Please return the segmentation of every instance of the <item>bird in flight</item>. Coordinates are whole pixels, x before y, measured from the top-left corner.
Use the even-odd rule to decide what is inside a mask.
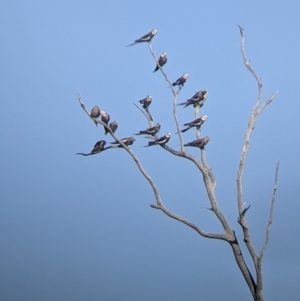
[[[201,149],[204,149],[204,147],[210,140],[210,139],[207,135],[206,137],[195,140],[186,144],[184,144],[184,146],[188,146],[197,147]]]
[[[189,75],[185,73],[186,74],[184,74],[174,82],[173,81],[172,86],[174,86],[178,85],[180,89],[183,85],[184,87],[184,84],[189,76]]]
[[[127,47],[130,46],[132,46],[138,43],[147,42],[149,43],[152,39],[157,33],[157,31],[158,30],[154,29],[153,30],[146,34],[140,38],[135,40],[134,43],[127,45]]]
[[[155,72],[160,69],[158,68],[161,67],[166,64],[167,60],[167,56],[165,55],[167,55],[164,51],[160,56],[158,60],[158,62],[156,66],[156,67],[153,72]]]
[[[170,139],[171,135],[171,133],[167,133],[166,135],[161,137],[161,138],[158,139],[153,141],[149,141],[147,146],[144,147],[146,147],[156,145],[160,145],[164,146]]]

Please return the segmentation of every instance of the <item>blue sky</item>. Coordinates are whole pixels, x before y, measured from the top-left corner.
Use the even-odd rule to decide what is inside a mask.
[[[242,62],[238,24],[245,28],[246,53],[254,69],[262,79],[264,100],[278,90],[278,96],[262,114],[253,133],[244,179],[245,200],[252,206],[247,215],[254,244],[258,250],[263,243],[277,160],[281,162],[277,197],[270,242],[264,260],[264,292],[266,300],[297,300],[299,293],[299,207],[299,113],[298,78],[300,45],[298,35],[300,2],[238,1],[138,1],[6,1],[0,1],[1,16],[0,21],[0,93],[1,99],[0,122],[2,145],[1,150],[0,197],[0,300],[215,300],[251,300],[251,296],[235,263],[229,247],[223,242],[204,239],[185,226],[150,208],[155,201],[152,191],[125,150],[110,150],[92,157],[75,156],[75,152],[89,152],[99,139],[113,140],[104,136],[102,127],[96,127],[79,106],[77,96],[79,91],[88,109],[97,104],[119,122],[118,137],[126,137],[148,126],[145,117],[131,104],[149,94],[154,98],[150,108],[155,120],[163,125],[160,133],[172,132],[170,146],[177,149],[179,144],[172,115],[172,96],[161,74],[152,72],[155,64],[146,44],[124,47],[155,27],[159,32],[153,40],[153,48],[158,57],[164,50],[169,56],[164,69],[171,80],[175,80],[185,72],[190,76],[180,94],[179,101],[184,101],[197,91],[206,88],[209,96],[201,112],[209,116],[201,132],[211,138],[206,151],[207,159],[217,178],[216,192],[219,204],[242,243],[241,230],[237,222],[236,191],[236,174],[245,131],[252,106],[257,97],[257,84]],[[221,231],[220,225],[212,213],[203,208],[209,206],[200,174],[191,163],[171,155],[159,147],[142,148],[148,141],[140,136],[131,148],[137,154],[146,170],[157,184],[164,202],[169,209],[189,219],[208,231]],[[193,110],[178,108],[180,125],[193,119]],[[188,131],[184,136],[185,143],[194,140],[194,132]],[[190,148],[190,152],[197,157],[198,151]],[[243,247],[244,257],[250,258]]]

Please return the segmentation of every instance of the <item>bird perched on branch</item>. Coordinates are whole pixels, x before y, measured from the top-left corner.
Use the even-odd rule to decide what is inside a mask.
[[[94,106],[91,111],[90,116],[90,117],[94,118],[98,118],[100,115],[100,108],[98,106]],[[95,123],[97,127],[97,122],[95,122]]]
[[[117,121],[114,121],[110,123],[109,126],[112,132],[115,133],[116,129],[117,131],[118,125]],[[105,133],[106,135],[108,131],[106,130],[108,129],[105,129]]]
[[[156,66],[156,67],[153,72],[157,72],[155,71],[159,70],[159,66],[161,67],[166,64],[167,60],[167,56],[165,55],[167,55],[164,51],[160,56],[158,60],[158,62]]]
[[[201,149],[204,149],[204,147],[210,140],[210,139],[207,135],[206,137],[195,140],[186,144],[184,144],[184,146],[188,146],[197,147]]]
[[[132,145],[134,143],[135,139],[134,137],[127,137],[129,138],[124,138],[120,140],[127,146]],[[110,146],[107,148],[117,147],[122,148],[123,146],[117,141],[112,142],[110,143],[114,146]]]
[[[127,47],[130,46],[132,46],[138,43],[144,42],[148,42],[148,44],[157,33],[157,31],[158,30],[154,29],[152,31],[146,34],[140,38],[135,40],[134,43],[127,45]]]
[[[173,81],[172,86],[176,86],[177,85],[181,88],[183,85],[184,87],[184,84],[189,76],[188,74],[184,74],[174,82]]]
[[[143,108],[145,109],[148,108],[152,101],[152,98],[149,94],[147,97],[141,100],[138,101],[142,104],[143,104]]]
[[[156,145],[160,145],[164,146],[170,139],[171,135],[171,133],[167,133],[166,135],[161,137],[161,138],[158,139],[153,141],[149,141],[147,146],[144,147],[146,147]]]
[[[110,117],[109,114],[104,111],[100,111],[101,117],[101,121],[107,125],[108,125],[109,119],[110,121]],[[107,134],[108,130],[104,127],[105,133],[106,134]]]
[[[104,147],[106,143],[106,141],[102,140],[101,140],[97,142],[96,143],[93,148],[91,152],[86,154],[84,153],[76,153],[76,155],[81,155],[85,156],[94,155],[103,151],[108,148],[104,148]]]
[[[206,101],[207,95],[208,95],[207,90],[201,90],[197,92],[190,98],[185,102],[177,104],[180,105],[184,105],[184,108],[190,105],[193,105],[194,107],[199,106],[201,108],[203,106],[205,99]]]
[[[180,131],[182,132],[185,132],[191,128],[193,127],[197,127],[199,129],[203,123],[207,120],[207,115],[204,115],[188,123],[185,123],[184,126],[188,126],[184,129]]]
[[[135,135],[139,135],[146,134],[154,136],[154,135],[158,133],[161,127],[161,126],[158,122],[155,126],[148,128],[145,130],[138,131],[140,132],[135,134]]]

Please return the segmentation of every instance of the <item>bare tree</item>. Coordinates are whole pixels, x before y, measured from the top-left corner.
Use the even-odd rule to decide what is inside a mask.
[[[239,25],[241,40],[241,51],[245,66],[256,80],[258,87],[258,94],[257,99],[252,109],[245,134],[244,143],[241,154],[237,176],[237,203],[239,215],[238,222],[242,229],[243,233],[243,240],[251,256],[256,275],[252,274],[243,256],[239,242],[234,231],[219,207],[215,193],[216,183],[215,177],[207,162],[205,152],[205,144],[209,142],[209,137],[201,138],[200,126],[204,119],[199,118],[199,110],[203,105],[208,92],[204,90],[197,92],[192,98],[183,104],[194,106],[195,120],[188,124],[188,128],[181,131],[176,112],[178,96],[188,75],[184,75],[172,84],[161,65],[166,63],[165,53],[161,56],[163,60],[157,59],[153,51],[151,40],[158,31],[154,30],[136,41],[132,44],[143,42],[148,42],[150,52],[156,63],[156,67],[155,71],[159,69],[162,74],[169,85],[173,96],[173,115],[180,143],[180,149],[176,150],[170,147],[166,144],[169,138],[168,134],[159,139],[153,123],[153,119],[149,109],[150,97],[148,100],[140,101],[143,105],[143,109],[134,103],[134,104],[144,115],[147,118],[149,125],[148,129],[137,134],[149,134],[148,138],[153,139],[148,145],[158,144],[168,152],[174,155],[188,160],[195,164],[202,176],[204,185],[211,205],[209,209],[214,213],[220,222],[224,231],[221,233],[214,233],[206,232],[195,224],[181,216],[172,212],[165,206],[155,183],[145,170],[138,158],[128,146],[133,143],[135,139],[131,137],[120,139],[115,135],[115,130],[110,127],[108,123],[95,117],[103,114],[97,111],[97,114],[89,113],[85,107],[80,94],[78,98],[80,105],[87,114],[96,124],[100,124],[104,126],[105,132],[109,133],[114,138],[116,142],[115,146],[104,147],[105,141],[102,140],[96,143],[90,154],[95,154],[112,147],[120,147],[125,149],[129,154],[137,165],[140,171],[152,188],[156,202],[150,206],[155,209],[160,210],[168,216],[190,227],[203,237],[222,240],[226,242],[230,245],[237,264],[246,282],[255,301],[263,301],[263,282],[262,263],[265,251],[269,241],[270,227],[272,222],[277,186],[279,165],[279,161],[276,167],[273,193],[266,230],[266,235],[264,243],[259,252],[256,251],[251,240],[249,229],[247,225],[246,214],[250,207],[245,207],[243,196],[243,177],[245,162],[250,143],[251,134],[254,128],[255,122],[267,105],[273,101],[277,93],[275,93],[264,102],[262,102],[262,84],[261,80],[251,66],[245,54],[244,41],[244,29]],[[196,127],[196,140],[185,145],[183,141],[182,133],[191,127]],[[185,146],[191,146],[198,147],[200,151],[199,158],[194,157],[185,150]],[[178,89],[174,90],[176,85],[178,85]]]

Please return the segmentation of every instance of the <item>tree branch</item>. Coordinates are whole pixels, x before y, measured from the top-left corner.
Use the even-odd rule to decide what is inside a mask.
[[[141,163],[136,156],[122,141],[117,137],[115,135],[111,130],[109,126],[106,125],[106,124],[99,120],[91,117],[89,113],[86,109],[84,104],[81,98],[81,96],[79,93],[78,99],[80,104],[82,108],[93,121],[103,125],[109,132],[114,139],[120,143],[123,147],[129,154],[135,162],[138,167],[140,171],[147,180],[152,188],[153,191],[155,196],[156,201],[158,205],[163,205],[161,199],[159,192],[154,182],[150,176],[148,174],[143,167]]]
[[[237,176],[237,199],[239,214],[238,222],[241,226],[243,231],[244,237],[244,241],[251,256],[253,260],[255,266],[257,277],[257,283],[256,294],[257,300],[262,300],[262,274],[258,257],[252,243],[249,230],[247,225],[245,213],[250,207],[244,208],[245,204],[243,198],[242,182],[244,170],[246,156],[250,145],[250,137],[257,119],[267,105],[271,103],[276,96],[278,92],[276,92],[268,99],[261,105],[262,93],[262,84],[261,80],[254,70],[251,66],[247,58],[245,53],[244,42],[244,29],[238,24],[240,30],[241,40],[241,50],[244,63],[246,67],[254,77],[257,83],[258,87],[258,94],[256,102],[252,109],[248,124],[247,130],[246,130],[244,143],[241,154]]]
[[[260,272],[259,274],[260,276],[257,281],[257,288],[262,291],[262,263],[265,251],[269,241],[270,232],[271,226],[273,219],[273,215],[275,203],[277,188],[278,176],[279,170],[279,166],[280,162],[278,160],[275,173],[275,178],[273,192],[272,198],[269,215],[268,221],[266,229],[266,234],[265,241],[262,247],[259,258],[258,259],[258,268]]]
[[[148,121],[149,127],[152,127],[153,124],[151,119],[149,115],[142,110],[138,105],[133,102],[133,103],[146,117]]]
[[[182,134],[180,131],[180,128],[176,110],[177,104],[177,100],[181,87],[180,87],[176,93],[175,89],[173,87],[171,82],[164,71],[159,64],[157,59],[153,51],[151,42],[149,42],[149,48],[150,52],[154,59],[156,63],[163,75],[165,79],[168,83],[171,89],[173,96],[174,96],[173,101],[173,115],[175,122],[177,130],[179,137],[181,149],[182,153],[184,150]]]

